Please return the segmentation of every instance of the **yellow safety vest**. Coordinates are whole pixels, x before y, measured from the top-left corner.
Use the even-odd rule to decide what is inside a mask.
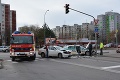
[[[103,48],[104,47],[103,43],[100,43],[100,48]]]

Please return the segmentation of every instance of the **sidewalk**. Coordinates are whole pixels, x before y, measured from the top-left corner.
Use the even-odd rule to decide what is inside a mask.
[[[109,57],[116,58],[120,58],[120,53],[116,53],[116,52],[115,48],[114,50],[109,50],[109,51],[107,50],[103,50],[103,55],[100,57]]]

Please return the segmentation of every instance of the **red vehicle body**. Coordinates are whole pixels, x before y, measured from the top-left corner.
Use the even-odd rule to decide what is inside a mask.
[[[34,34],[30,32],[26,33],[22,33],[18,31],[16,31],[11,35],[10,46],[10,56],[12,59],[13,62],[16,58],[29,58],[33,60],[35,60],[36,57],[35,44]]]

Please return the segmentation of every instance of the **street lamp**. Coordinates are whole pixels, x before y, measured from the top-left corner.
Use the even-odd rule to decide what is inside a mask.
[[[44,15],[44,46],[46,43],[46,38],[45,40],[46,36],[45,32],[46,26],[45,17],[46,13],[50,10],[47,10]]]

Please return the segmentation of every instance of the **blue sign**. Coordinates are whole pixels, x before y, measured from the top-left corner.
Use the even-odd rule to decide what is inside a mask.
[[[95,28],[94,32],[98,32],[98,27],[95,27]]]

